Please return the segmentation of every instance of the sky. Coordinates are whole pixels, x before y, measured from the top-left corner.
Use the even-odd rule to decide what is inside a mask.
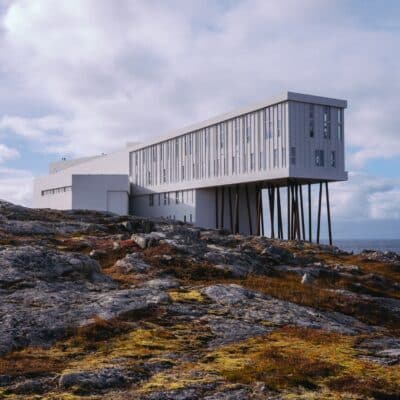
[[[263,101],[289,90],[349,100],[345,116],[348,182],[331,184],[332,210],[336,238],[400,238],[400,3],[396,0],[334,0],[236,0],[148,0],[144,1],[126,0],[0,0],[0,198],[28,206],[32,203],[32,184],[35,176],[46,174],[48,163],[64,157],[70,158],[112,151],[128,142],[141,141],[240,107]]]

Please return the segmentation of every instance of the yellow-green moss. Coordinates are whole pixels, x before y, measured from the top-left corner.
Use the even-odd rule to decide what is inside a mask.
[[[170,291],[169,292],[169,296],[172,302],[201,302],[205,301],[203,296],[199,291],[195,290],[172,290]]]
[[[293,387],[302,386],[315,388],[324,388],[332,392],[339,392],[343,389],[334,386],[335,379],[345,379],[350,376],[361,383],[348,386],[353,393],[367,395],[368,391],[381,390],[393,393],[400,390],[400,366],[383,366],[360,359],[353,346],[354,338],[330,333],[297,328],[287,328],[275,332],[267,336],[250,339],[240,344],[235,344],[218,349],[208,355],[204,360],[210,370],[218,372],[229,381],[248,384],[263,380],[272,389],[283,390]],[[378,381],[381,389],[368,386]]]

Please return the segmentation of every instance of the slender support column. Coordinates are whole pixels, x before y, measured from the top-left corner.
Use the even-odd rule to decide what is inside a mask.
[[[251,213],[249,197],[248,184],[246,184],[245,187],[246,200],[248,216],[249,225],[250,235],[253,235],[252,224],[251,217]]]
[[[311,201],[311,184],[308,184],[308,219],[309,227],[308,225],[309,231],[309,242],[312,242],[312,217],[311,208],[312,210]]]
[[[291,240],[295,240],[295,203],[294,190],[294,186],[295,185],[291,184]]]
[[[275,238],[274,210],[274,187],[269,187],[268,189],[269,201],[270,215],[271,233],[271,238]]]
[[[235,232],[236,234],[239,233],[239,203],[240,189],[239,185],[236,185],[235,202]]]
[[[260,194],[261,192],[259,187],[257,184],[256,189],[256,235],[259,236],[260,236],[260,202],[261,204]]]
[[[291,238],[291,227],[290,214],[291,216],[290,207],[290,184],[288,181],[287,192],[287,239],[290,240]]]
[[[326,200],[327,208],[328,227],[329,240],[329,244],[332,245],[332,237],[331,222],[330,207],[329,196],[328,183],[329,182],[325,181]]]
[[[220,228],[219,227],[219,211],[218,192],[219,188],[217,186],[215,189],[215,213],[216,225],[216,229]]]
[[[303,192],[302,185],[299,185],[300,201],[301,218],[302,234],[302,240],[306,240],[305,233],[305,226],[304,215],[303,198]]]
[[[277,187],[277,203],[278,221],[278,235],[279,239],[283,239],[283,230],[282,217],[281,204],[280,191],[280,187]]]
[[[260,191],[260,201],[261,219],[261,231],[263,237],[265,235],[264,228],[264,213],[262,195],[262,186],[261,184]]]
[[[319,194],[318,211],[317,230],[317,244],[321,243],[320,242],[320,233],[321,215],[321,209],[322,191],[322,181],[319,185]]]
[[[225,201],[224,196],[225,188],[223,185],[221,188],[221,221],[220,228],[223,229],[224,229],[224,218],[225,208],[224,210]]]
[[[232,212],[232,193],[231,186],[228,187],[229,206],[229,211],[230,223],[230,227],[231,233],[234,233],[233,213]]]
[[[300,240],[300,227],[299,208],[299,203],[298,188],[298,184],[296,183],[294,188],[295,206],[295,240]]]

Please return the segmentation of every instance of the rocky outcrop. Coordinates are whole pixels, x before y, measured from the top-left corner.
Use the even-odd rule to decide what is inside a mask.
[[[0,396],[17,396],[28,399],[38,395],[50,399],[62,399],[71,396],[91,396],[108,399],[196,399],[221,400],[305,398],[341,398],[394,398],[400,390],[395,371],[400,361],[400,302],[398,294],[400,282],[397,254],[366,251],[357,257],[333,247],[234,235],[224,231],[199,229],[179,222],[84,211],[33,210],[0,201]],[[379,370],[379,381],[373,374]]]

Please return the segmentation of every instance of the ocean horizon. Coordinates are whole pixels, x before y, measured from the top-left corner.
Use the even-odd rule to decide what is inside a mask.
[[[365,250],[391,251],[400,253],[400,239],[337,239],[333,241],[333,245],[338,247],[343,250],[350,252],[359,253]],[[325,239],[322,239],[321,242],[327,244],[329,240]]]

